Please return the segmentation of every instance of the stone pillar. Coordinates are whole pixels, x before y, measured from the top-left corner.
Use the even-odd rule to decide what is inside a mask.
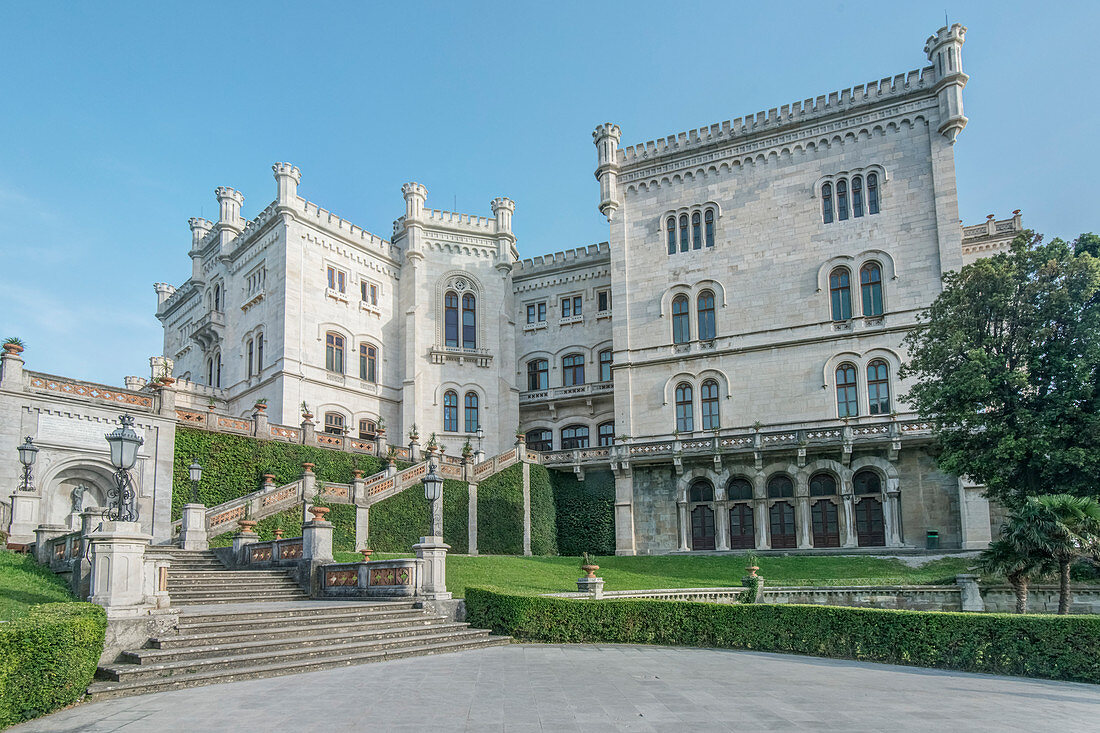
[[[888,547],[902,547],[900,520],[900,497],[899,480],[895,478],[888,478],[887,483],[887,489],[884,510],[884,526],[886,537],[886,543]]]
[[[303,504],[302,513],[302,518],[303,524],[311,521],[312,515],[307,511],[317,493],[316,484],[316,476],[313,472],[314,464],[306,462],[302,464],[303,472],[301,476]]]
[[[8,530],[8,542],[15,544],[32,544],[35,539],[35,531],[39,523],[39,508],[41,497],[34,491],[22,491],[16,488],[11,495],[11,520]]]
[[[51,548],[47,542],[52,539],[69,533],[69,528],[63,525],[45,524],[37,527],[34,531],[35,553],[36,559],[39,564],[48,566],[52,558]]]
[[[686,502],[677,502],[679,521],[679,551],[684,552],[689,551],[690,547],[688,539],[688,526],[689,528],[688,506]]]
[[[478,484],[470,482],[468,486],[468,553],[472,556],[477,556],[478,552],[477,548],[478,536],[478,520],[477,516],[478,506],[478,500],[477,496]]]
[[[388,477],[394,477],[397,473],[397,468],[395,463],[391,458],[387,464],[386,472]]]
[[[188,503],[183,506],[179,547],[185,550],[207,550],[209,546],[206,521],[206,509],[203,504],[195,503]]]
[[[727,502],[723,501],[714,503],[716,534],[716,549],[728,551],[730,548],[730,535],[729,506]]]
[[[808,497],[804,496],[796,496],[795,500],[797,543],[798,549],[812,549],[811,532],[810,506]]]
[[[315,445],[316,441],[314,431],[314,422],[309,418],[304,418],[300,425],[302,442],[303,445]]]
[[[422,596],[428,600],[449,600],[452,596],[446,589],[446,572],[445,565],[447,552],[451,547],[445,544],[440,536],[420,537],[420,543],[413,546],[417,558],[422,559],[423,577]]]
[[[766,550],[770,549],[769,529],[768,514],[769,508],[766,500],[756,499],[754,503],[753,515],[755,527],[755,541],[757,550]]]
[[[376,434],[376,450],[377,454],[380,458],[386,456],[388,452],[388,444],[385,429],[377,429]]]
[[[842,493],[841,498],[840,516],[841,514],[842,546],[845,548],[853,548],[858,546],[858,540],[856,529],[854,511],[854,494],[850,493]]]
[[[964,478],[959,480],[959,501],[961,525],[960,545],[962,549],[984,549],[990,544],[992,537],[989,500],[983,495],[984,490],[983,486],[976,485]]]
[[[158,391],[159,397],[159,416],[168,418],[175,419],[176,396],[173,379],[172,383],[162,383]]]
[[[410,438],[409,446],[410,460],[413,463],[418,463],[421,459],[421,454],[418,438]]]
[[[355,547],[356,551],[360,551],[369,547],[369,506],[356,505],[355,522]]]
[[[636,554],[636,541],[633,520],[633,490],[632,473],[621,469],[615,472],[615,521],[616,555],[625,556],[632,556]]]
[[[303,525],[303,559],[316,563],[330,563],[334,561],[332,547],[333,523],[322,520],[313,520]]]
[[[6,390],[22,392],[23,388],[23,369],[24,361],[18,352],[5,350],[0,359],[0,387]]]
[[[524,460],[522,463],[522,486],[523,508],[523,554],[526,556],[532,556],[531,541],[531,504],[530,481],[530,464]]]
[[[259,541],[258,534],[254,532],[241,530],[234,535],[232,546],[234,560],[239,567],[247,566],[249,561],[249,554],[248,546]]]
[[[264,406],[256,405],[253,410],[252,416],[253,424],[253,436],[263,439],[270,439],[269,419]]]
[[[165,609],[170,607],[170,597],[168,591],[167,580],[172,558],[169,551],[161,547],[154,546],[147,549],[144,559],[144,604],[153,608]]]
[[[599,599],[603,597],[603,590],[605,582],[603,578],[595,577],[590,578],[586,576],[577,579],[577,588],[578,592],[587,593],[591,595],[592,599]]]
[[[145,586],[144,578],[145,570],[144,554],[152,536],[142,532],[140,524],[136,522],[103,521],[89,537],[91,548],[91,593],[88,600],[106,608],[109,615],[135,613],[144,605]]]
[[[960,587],[961,605],[961,611],[985,612],[985,604],[980,592],[977,575],[969,574],[960,574],[956,576],[956,584]]]
[[[88,598],[91,592],[90,587],[91,578],[90,543],[90,535],[100,527],[107,510],[101,507],[91,507],[81,512],[81,556],[73,566],[73,572],[70,583],[72,591],[76,597],[83,600]]]

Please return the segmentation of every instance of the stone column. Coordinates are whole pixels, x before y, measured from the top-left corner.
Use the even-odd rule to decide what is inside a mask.
[[[144,559],[144,604],[153,608],[165,609],[170,607],[170,598],[167,585],[168,574],[172,558],[170,552],[164,548],[155,546],[147,549]]]
[[[755,541],[757,550],[766,550],[770,549],[769,527],[768,514],[769,508],[766,500],[762,499],[754,499],[753,515],[755,527]]]
[[[385,429],[376,429],[376,450],[377,454],[380,458],[386,456],[388,452],[388,444]]]
[[[176,395],[173,381],[161,384],[159,390],[159,412],[160,416],[168,418],[175,419]]]
[[[136,615],[144,603],[145,588],[144,575],[145,571],[144,554],[152,536],[142,532],[140,524],[136,522],[103,521],[89,537],[91,545],[91,593],[89,601],[105,607],[110,615]]]
[[[887,490],[884,511],[884,526],[886,537],[886,543],[888,547],[902,547],[900,519],[900,497],[899,480],[891,477],[887,482]]]
[[[21,392],[23,389],[23,369],[24,361],[18,352],[5,350],[0,359],[0,388],[7,390]]]
[[[8,542],[16,544],[30,544],[34,542],[36,529],[39,523],[39,510],[41,498],[36,491],[22,491],[16,488],[11,495],[11,520],[8,530]]]
[[[410,460],[413,463],[417,463],[421,461],[421,453],[418,439],[410,438],[409,446]]]
[[[321,578],[320,566],[334,561],[332,547],[333,524],[327,521],[315,519],[303,524],[303,551],[302,558],[299,563],[299,581],[312,597],[316,598],[321,596]]]
[[[183,510],[179,543],[180,548],[186,550],[207,550],[209,546],[206,522],[206,509],[203,504],[193,503],[184,504]]]
[[[266,411],[266,407],[255,405],[252,414],[253,424],[253,435],[263,439],[268,439],[271,437],[269,427],[269,420]]]
[[[843,493],[841,496],[841,505],[840,509],[841,519],[841,528],[843,533],[842,542],[842,546],[846,548],[853,548],[858,546],[858,541],[854,513],[854,495],[851,493]]]
[[[964,478],[959,480],[959,501],[961,525],[961,533],[960,544],[963,549],[984,549],[991,543],[992,536],[989,500],[983,495],[984,487],[975,484]]]
[[[239,568],[249,565],[249,553],[248,546],[258,542],[258,534],[254,532],[241,530],[234,535],[232,546],[234,559]]]
[[[440,536],[420,537],[420,543],[413,546],[417,558],[422,559],[423,582],[422,595],[425,600],[449,600],[452,596],[446,589],[446,572],[445,565],[447,552],[450,548]]]
[[[478,484],[471,482],[468,486],[468,553],[473,556],[478,555],[478,520],[477,516],[478,506],[478,500],[477,496]]]
[[[632,474],[626,470],[620,469],[615,472],[615,519],[616,555],[625,556],[632,556],[636,554],[636,541],[633,520],[633,489]]]
[[[356,505],[355,520],[355,546],[356,552],[369,547],[369,506],[361,505]]]
[[[961,605],[961,611],[985,612],[985,604],[980,592],[977,575],[969,574],[958,574],[956,577],[956,584],[960,587]]]
[[[688,538],[688,524],[689,520],[688,513],[688,506],[686,502],[677,502],[679,520],[679,551],[685,552],[690,550]]]
[[[91,565],[90,556],[90,535],[100,527],[107,510],[102,507],[91,507],[81,512],[81,556],[73,566],[73,573],[71,579],[71,588],[76,597],[83,600],[88,598],[90,594]]]
[[[316,476],[313,472],[314,463],[306,462],[302,464],[303,472],[301,476],[303,504],[302,511],[302,518],[303,524],[311,521],[312,515],[307,511],[317,493],[316,484]]]
[[[531,504],[530,481],[530,464],[524,460],[522,463],[522,485],[523,507],[523,554],[526,556],[532,556],[531,541]]]
[[[314,431],[314,422],[309,418],[304,418],[300,425],[302,444],[305,445],[315,445],[316,441]]]
[[[49,544],[49,540],[69,533],[69,527],[62,525],[44,524],[39,526],[34,530],[35,554],[37,563],[48,566],[52,558],[51,548]]]
[[[795,502],[797,545],[798,549],[807,549],[812,548],[811,533],[811,517],[809,499],[805,496],[795,496]]]
[[[721,501],[714,504],[716,530],[716,550],[730,550],[730,535],[729,506],[727,502]]]

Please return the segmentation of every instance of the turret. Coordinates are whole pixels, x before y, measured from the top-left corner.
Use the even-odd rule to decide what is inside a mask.
[[[279,206],[291,206],[297,200],[297,187],[301,179],[301,173],[299,168],[287,162],[277,162],[272,167],[273,173],[277,183],[277,196],[276,201]]]
[[[161,282],[161,283],[154,283],[154,289],[157,295],[158,310],[161,305],[174,294],[176,289],[170,284]]]
[[[493,213],[496,219],[497,229],[498,233],[506,233],[511,234],[511,222],[515,207],[514,201],[506,197],[499,197],[492,200],[491,207]]]
[[[491,200],[491,208],[496,220],[497,258],[496,267],[503,272],[511,270],[512,263],[518,259],[518,253],[515,248],[516,239],[512,231],[512,218],[515,208],[515,202],[506,197],[499,197]]]
[[[192,280],[197,281],[203,281],[203,270],[201,250],[201,246],[203,241],[209,233],[213,226],[211,222],[203,218],[193,217],[188,220],[192,235],[192,246],[190,252],[193,264]]]
[[[241,228],[240,223],[241,219],[240,210],[244,200],[243,194],[232,188],[222,186],[215,189],[215,194],[219,204],[219,218],[218,225],[222,228],[232,228],[239,232]]]
[[[935,36],[928,37],[924,50],[935,69],[936,77],[936,91],[938,95],[940,117],[942,121],[938,131],[953,143],[968,121],[963,112],[962,91],[968,80],[968,76],[962,71],[961,48],[965,40],[966,28],[959,23],[939,28]]]
[[[611,222],[615,211],[619,206],[617,186],[618,163],[617,159],[618,145],[621,135],[620,127],[611,123],[604,123],[596,128],[593,134],[594,143],[597,149],[598,168],[595,172],[595,176],[600,183],[600,198],[599,211]]]
[[[405,217],[406,221],[415,221],[420,218],[427,195],[426,188],[421,184],[414,182],[410,182],[402,185],[402,191],[406,205],[406,212]]]

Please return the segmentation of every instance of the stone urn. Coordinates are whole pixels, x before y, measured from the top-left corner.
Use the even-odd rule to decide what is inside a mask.
[[[315,464],[310,462],[305,462],[301,464],[303,471],[308,473],[312,473],[315,466]]]
[[[364,471],[359,469],[353,469],[352,474],[353,472],[353,477],[356,479],[360,479],[364,476]]]
[[[373,551],[368,548],[364,548],[360,550],[363,558],[362,562],[369,562],[371,555]]]
[[[254,533],[256,525],[259,523],[254,520],[242,519],[238,520],[238,524],[242,533]]]
[[[280,529],[278,529],[274,531],[274,539],[278,541],[282,539],[284,532],[284,530]]]
[[[263,474],[263,479],[264,479],[263,483],[266,485],[274,484],[275,478],[274,474]]]
[[[748,574],[748,578],[753,579],[757,578],[757,571],[760,569],[759,566],[754,565],[745,567]]]
[[[254,409],[260,412],[265,412],[267,404],[258,402],[254,404]]]
[[[591,578],[595,578],[595,573],[599,568],[599,566],[594,564],[587,564],[581,566],[582,571],[586,572],[586,577]]]
[[[162,376],[157,380],[161,384],[165,386],[169,386],[175,383],[176,380],[174,378],[167,376]]]
[[[24,347],[19,344],[15,343],[4,343],[3,347],[6,353],[14,355],[18,354],[24,351]]]
[[[213,412],[215,410],[216,406],[215,404],[208,404],[207,408],[209,412]]]
[[[331,510],[329,507],[319,506],[312,506],[308,509],[314,516],[314,521],[324,521],[324,517]]]

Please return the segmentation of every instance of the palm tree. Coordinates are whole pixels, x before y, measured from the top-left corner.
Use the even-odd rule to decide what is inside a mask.
[[[1070,602],[1070,569],[1073,563],[1083,557],[1095,556],[1100,548],[1100,503],[1090,497],[1081,497],[1065,494],[1028,497],[1024,504],[1012,514],[1005,528],[1005,538],[1020,553],[1031,558],[1043,558],[1057,565],[1059,576],[1059,614],[1068,614]]]
[[[1032,579],[1053,569],[1051,562],[1032,553],[1021,552],[1010,540],[1002,538],[992,542],[988,548],[981,553],[978,560],[979,567],[987,573],[1003,575],[1012,587],[1016,597],[1015,613],[1020,614],[1027,613],[1029,583]]]

